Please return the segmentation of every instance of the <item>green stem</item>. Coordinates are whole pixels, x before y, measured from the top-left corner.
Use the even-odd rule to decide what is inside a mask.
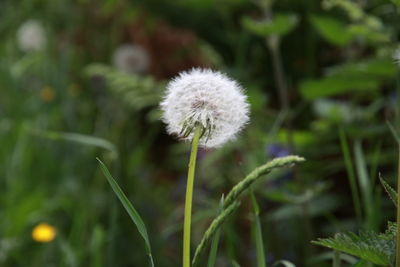
[[[398,197],[397,200],[397,225],[396,250],[396,267],[400,267],[400,225],[400,197]],[[397,192],[399,195],[400,191],[400,146],[399,144],[399,149],[398,168],[397,187]]]
[[[340,267],[341,265],[340,252],[336,250],[334,250],[333,261],[333,267]]]
[[[195,170],[197,154],[198,146],[200,138],[201,132],[201,126],[196,126],[194,133],[189,163],[187,184],[186,193],[185,203],[184,222],[183,247],[183,267],[190,267],[190,248],[191,218],[192,206],[193,190]]]

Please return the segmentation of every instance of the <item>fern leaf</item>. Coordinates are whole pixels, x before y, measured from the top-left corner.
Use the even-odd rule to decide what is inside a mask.
[[[160,83],[155,81],[152,77],[128,74],[116,70],[110,66],[99,64],[91,64],[85,68],[84,74],[89,77],[94,77],[98,76],[104,79],[110,92],[116,95],[124,103],[132,109],[139,110],[149,107],[153,107],[157,106],[161,99],[163,85]]]

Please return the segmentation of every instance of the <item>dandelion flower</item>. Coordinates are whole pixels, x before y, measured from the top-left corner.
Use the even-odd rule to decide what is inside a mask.
[[[120,46],[114,51],[113,56],[113,63],[115,67],[119,70],[129,74],[140,74],[145,72],[148,70],[150,63],[149,55],[147,53],[143,48],[137,45],[125,44]]]
[[[55,98],[55,92],[53,88],[48,86],[45,87],[44,86],[40,92],[40,98],[45,102],[52,102]]]
[[[32,237],[35,241],[44,243],[49,242],[50,242],[54,239],[56,235],[56,231],[54,227],[46,223],[41,223],[34,227],[34,228],[32,231]]]
[[[21,50],[26,52],[35,51],[39,51],[45,48],[47,40],[44,29],[42,25],[39,21],[35,20],[29,20],[22,24],[19,28],[17,32],[17,42],[18,46]]]
[[[240,85],[223,74],[218,72],[207,69],[193,69],[190,71],[181,73],[168,84],[164,98],[160,105],[163,112],[163,120],[167,125],[167,132],[189,141],[193,139],[193,130],[196,125],[202,125],[203,131],[200,141],[200,145],[207,148],[218,147],[229,141],[234,139],[238,133],[249,120],[249,105]]]

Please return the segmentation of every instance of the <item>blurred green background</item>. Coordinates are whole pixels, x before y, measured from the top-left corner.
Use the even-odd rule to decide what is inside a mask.
[[[96,157],[105,162],[141,215],[148,228],[156,265],[162,267],[181,266],[181,241],[186,173],[190,146],[166,135],[158,107],[166,82],[179,72],[194,67],[207,67],[227,73],[245,88],[251,104],[251,122],[236,141],[216,150],[200,150],[194,197],[193,245],[197,244],[217,211],[220,198],[252,169],[275,157],[294,154],[303,156],[308,160],[294,169],[275,173],[277,179],[270,183],[260,182],[254,189],[259,204],[267,264],[283,258],[301,266],[330,266],[331,251],[309,244],[311,240],[341,231],[362,229],[380,231],[386,228],[386,221],[395,219],[395,209],[379,183],[378,172],[394,186],[398,148],[386,121],[396,126],[399,122],[398,71],[400,52],[396,53],[400,26],[399,9],[395,1],[381,0],[257,0],[15,0],[0,0],[0,266],[148,266],[143,241],[102,175]],[[254,218],[249,197],[244,197],[240,208],[223,228],[216,266],[256,266],[256,252],[252,233]],[[32,231],[40,222],[53,226],[57,236],[50,243],[32,239]]]

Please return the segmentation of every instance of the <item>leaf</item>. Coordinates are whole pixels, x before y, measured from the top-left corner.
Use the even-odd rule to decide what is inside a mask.
[[[340,233],[331,238],[320,239],[316,241],[312,241],[313,244],[319,245],[353,255],[365,260],[381,266],[387,266],[392,264],[395,254],[396,223],[389,223],[388,228],[385,233],[379,234],[369,231],[360,232],[358,235],[350,232],[346,233]]]
[[[346,25],[340,20],[332,17],[314,15],[309,18],[311,23],[325,40],[335,45],[342,46],[349,44],[352,39],[352,34],[346,29]]]
[[[391,59],[385,58],[370,58],[362,60],[355,62],[351,62],[339,65],[334,67],[330,69],[329,75],[335,75],[343,77],[352,77],[357,78],[372,77],[382,79],[391,79],[396,73],[396,69],[395,65]]]
[[[334,96],[340,94],[358,91],[370,91],[378,88],[379,83],[376,79],[371,77],[360,80],[356,79],[352,79],[348,77],[335,77],[328,77],[320,79],[311,79],[305,80],[300,83],[300,91],[303,97],[309,100],[313,100],[317,98],[324,97]]]
[[[122,190],[117,183],[108,170],[104,163],[98,158],[97,159],[100,164],[102,172],[106,177],[108,181],[114,192],[122,204],[132,220],[136,226],[140,234],[144,240],[145,244],[146,251],[149,257],[150,262],[150,266],[154,267],[154,262],[152,256],[150,243],[145,225],[139,214],[133,206]]]
[[[124,73],[106,65],[100,64],[91,64],[85,68],[85,74],[89,77],[95,77],[105,81],[108,89],[120,99],[127,106],[136,110],[140,110],[145,108],[158,106],[161,98],[162,92],[161,88],[164,87],[161,83],[157,82],[150,76],[142,76]]]
[[[387,124],[393,136],[398,144],[399,146],[400,144],[400,138],[398,133],[394,126],[389,122],[391,121],[386,121]]]
[[[242,25],[248,30],[254,34],[261,37],[265,37],[273,35],[284,36],[290,32],[296,27],[298,23],[298,19],[296,15],[292,14],[276,14],[272,20],[256,20],[247,16],[243,17],[242,21]]]
[[[389,196],[390,198],[393,202],[397,209],[397,202],[398,196],[396,191],[382,178],[380,172],[379,174],[379,178],[382,185]]]
[[[387,42],[390,40],[390,36],[388,32],[383,29],[375,29],[370,26],[371,25],[363,24],[352,24],[354,25],[349,25],[348,30],[353,36],[362,37],[366,39],[368,41],[373,44]]]

